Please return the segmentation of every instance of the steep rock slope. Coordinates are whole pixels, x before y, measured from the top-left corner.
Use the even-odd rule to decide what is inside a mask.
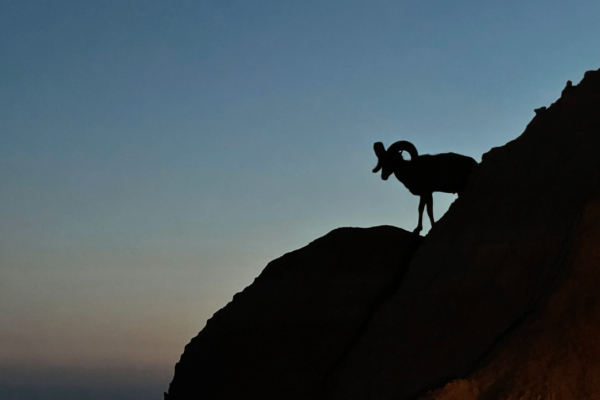
[[[578,219],[572,243],[569,249],[561,278],[557,280],[557,288],[541,311],[523,325],[490,355],[482,367],[466,378],[453,381],[440,390],[435,390],[421,400],[537,400],[542,399],[563,400],[596,399],[600,397],[600,200],[588,202]]]
[[[523,338],[518,344],[526,348],[534,333],[523,333],[527,329],[551,327],[561,334],[554,338],[537,340],[536,355],[556,351],[553,346],[579,346],[570,340],[568,329],[555,324],[553,317],[560,316],[561,323],[581,324],[580,336],[596,356],[598,347],[589,335],[597,333],[596,302],[600,297],[586,284],[586,278],[597,283],[597,254],[592,254],[595,235],[581,236],[581,226],[595,221],[595,205],[600,199],[600,71],[588,71],[579,85],[573,87],[569,81],[560,99],[550,107],[536,110],[536,116],[519,138],[486,154],[479,168],[471,178],[468,189],[432,230],[414,256],[400,288],[376,313],[368,328],[330,379],[327,391],[329,399],[411,399],[428,389],[466,375],[479,365],[489,362],[488,355],[519,335]],[[474,381],[456,381],[444,390],[470,393],[481,392]],[[554,360],[548,354],[546,361],[529,364],[543,375]],[[494,389],[489,377],[486,399],[496,398],[493,391],[508,383],[497,379]],[[576,379],[593,379],[581,370]],[[585,258],[585,268],[573,261],[579,257]],[[544,322],[533,326],[530,321],[540,316]],[[600,360],[596,361],[590,373],[597,373]],[[578,246],[584,246],[587,255],[578,254]],[[571,285],[585,290],[564,289]],[[574,350],[580,359],[588,357]],[[509,365],[519,359],[503,361]],[[518,386],[518,377],[512,383]]]
[[[412,253],[421,242],[421,238],[398,228],[383,226],[369,229],[349,228],[338,229],[299,250],[287,254],[269,264],[252,285],[236,295],[231,303],[216,313],[203,330],[186,346],[165,399],[173,400],[190,399],[308,399],[318,397],[322,394],[328,376],[359,336],[374,309],[396,289],[405,271]]]

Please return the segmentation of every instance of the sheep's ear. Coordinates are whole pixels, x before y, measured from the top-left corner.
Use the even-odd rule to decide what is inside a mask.
[[[381,159],[381,158],[385,157],[387,153],[386,152],[385,148],[382,142],[377,142],[375,143],[374,144],[374,150],[377,157]]]
[[[386,156],[387,154],[383,145],[381,142],[378,142],[374,143],[374,151],[378,158],[378,162],[376,166],[373,170],[373,174],[379,171],[382,167],[382,161]]]

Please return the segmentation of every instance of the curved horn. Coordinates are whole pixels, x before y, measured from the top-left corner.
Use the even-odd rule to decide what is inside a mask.
[[[407,141],[399,141],[389,146],[387,152],[397,152],[406,151],[410,154],[411,158],[411,161],[414,161],[418,156],[418,152],[415,146],[411,143]]]
[[[376,142],[375,144],[374,142],[374,151],[378,158],[378,162],[376,166],[373,170],[373,174],[379,171],[382,167],[382,159],[384,159],[387,155],[384,145],[380,142]]]

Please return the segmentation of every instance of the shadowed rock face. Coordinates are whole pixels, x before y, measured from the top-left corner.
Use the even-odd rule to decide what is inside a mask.
[[[199,335],[188,344],[177,366],[174,379],[170,386],[168,399],[308,399],[322,395],[327,376],[340,361],[362,330],[374,308],[395,290],[405,270],[413,250],[421,241],[420,237],[389,225],[370,229],[346,228],[338,229],[304,247],[270,263],[252,285],[236,295],[231,303],[216,313]]]
[[[561,276],[557,277],[555,289],[542,309],[526,320],[491,353],[484,364],[465,379],[454,380],[441,389],[430,392],[421,400],[479,400],[508,399],[531,400],[546,399],[575,400],[600,398],[600,198],[587,204],[578,217]]]
[[[186,347],[170,388],[168,399],[249,399],[389,400],[415,399],[430,389],[439,389],[425,395],[427,400],[479,400],[550,397],[573,399],[600,397],[600,243],[600,71],[589,71],[579,85],[568,84],[559,100],[548,108],[539,109],[521,137],[484,155],[467,188],[420,245],[418,237],[392,227],[338,230],[271,263],[256,281],[209,321],[206,328]]]

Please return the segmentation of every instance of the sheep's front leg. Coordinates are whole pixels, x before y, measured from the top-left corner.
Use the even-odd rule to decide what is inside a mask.
[[[420,196],[420,200],[418,210],[419,211],[418,218],[418,225],[413,232],[419,234],[422,229],[422,218],[424,209],[427,202],[426,198],[426,194],[425,196]]]

